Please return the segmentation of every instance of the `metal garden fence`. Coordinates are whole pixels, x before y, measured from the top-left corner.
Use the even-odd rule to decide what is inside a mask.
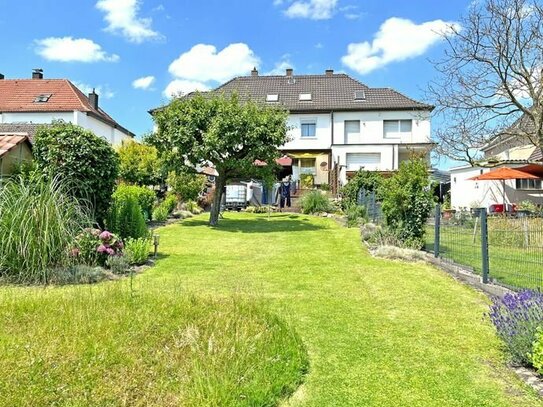
[[[434,216],[429,220],[426,236],[426,249],[436,256],[470,268],[476,273],[481,275],[484,283],[492,282],[515,289],[528,288],[532,289],[543,290],[543,217],[529,214],[518,214],[514,216],[501,214],[491,215],[487,214],[486,208],[475,209],[470,212],[461,212],[441,211],[438,204]]]
[[[381,207],[381,203],[376,200],[376,191],[368,191],[363,188],[361,188],[358,193],[357,201],[358,205],[362,205],[366,208],[366,212],[369,220],[375,223],[381,220],[382,216]]]

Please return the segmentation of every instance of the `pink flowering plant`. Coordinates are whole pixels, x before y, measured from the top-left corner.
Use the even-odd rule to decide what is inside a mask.
[[[114,234],[106,230],[102,231],[98,229],[89,228],[84,230],[76,239],[76,245],[71,251],[71,255],[81,263],[88,265],[94,266],[96,265],[105,266],[108,258],[112,256],[122,256],[124,246],[122,240],[120,239]]]

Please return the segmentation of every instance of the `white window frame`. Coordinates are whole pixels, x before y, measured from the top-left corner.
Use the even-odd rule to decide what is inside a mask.
[[[304,119],[300,120],[300,138],[305,139],[313,139],[317,138],[317,120],[315,119]],[[303,129],[304,124],[305,125],[313,125],[315,130],[313,135],[308,136],[304,136]]]
[[[383,120],[383,138],[391,139],[392,138],[400,138],[403,136],[407,136],[412,134],[413,124],[413,119],[395,119],[393,120]],[[392,125],[393,123],[396,124],[396,132],[387,132],[386,128],[387,124]],[[402,122],[405,124],[410,122],[410,131],[402,131]]]
[[[359,120],[345,120],[344,123],[344,144],[356,144],[362,141],[360,139],[361,135],[361,121]],[[353,124],[357,122],[358,124],[358,132],[348,132],[348,123],[349,123]],[[349,140],[354,137],[358,139],[355,143]]]

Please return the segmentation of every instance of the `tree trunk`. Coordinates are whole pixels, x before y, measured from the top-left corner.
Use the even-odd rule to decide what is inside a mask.
[[[225,176],[220,175],[215,178],[215,191],[211,208],[210,214],[209,225],[214,226],[218,225],[219,219],[221,201],[222,201],[223,190],[226,183]]]

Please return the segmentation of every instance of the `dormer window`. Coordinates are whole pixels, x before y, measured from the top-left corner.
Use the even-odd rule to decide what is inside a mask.
[[[49,98],[53,95],[51,94],[40,94],[34,99],[34,103],[44,103],[48,102]]]
[[[362,91],[355,91],[354,95],[354,99],[358,101],[367,99],[366,98],[365,91],[361,90]]]
[[[299,101],[311,101],[312,99],[312,94],[310,93],[300,93],[299,96]]]
[[[269,102],[278,102],[279,95],[277,94],[268,94],[266,97],[266,101]]]

